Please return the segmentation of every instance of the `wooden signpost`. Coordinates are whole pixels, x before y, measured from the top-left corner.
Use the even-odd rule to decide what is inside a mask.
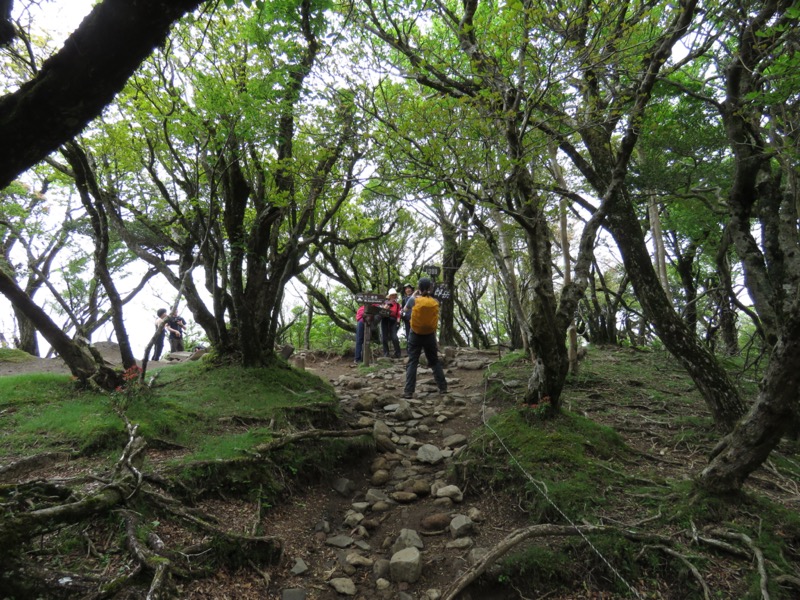
[[[363,316],[365,331],[364,330],[363,364],[368,367],[372,362],[371,339],[371,334],[372,324],[376,315],[385,316],[391,316],[390,310],[381,306],[385,300],[385,295],[373,292],[364,292],[355,294],[356,301],[364,305],[365,310]]]
[[[444,283],[436,283],[432,295],[440,302],[444,301],[448,301],[452,299],[452,291],[448,285]]]
[[[429,275],[431,278],[435,279],[439,275],[440,271],[440,267],[435,265],[426,265],[422,267],[422,271]]]
[[[430,276],[433,281],[433,287],[432,296],[441,302],[444,301],[448,301],[452,299],[452,291],[446,283],[437,283],[436,280],[441,271],[440,267],[436,265],[424,265],[421,270],[425,273]]]
[[[382,304],[386,297],[382,294],[373,292],[361,292],[355,294],[355,298],[357,302],[367,305],[370,304]]]

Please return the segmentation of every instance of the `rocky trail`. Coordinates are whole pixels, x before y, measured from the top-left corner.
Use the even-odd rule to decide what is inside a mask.
[[[412,400],[401,399],[405,368],[404,361],[381,359],[379,370],[365,375],[339,359],[307,363],[307,369],[333,382],[353,428],[373,428],[378,452],[355,465],[344,465],[327,480],[299,492],[287,503],[269,510],[264,528],[285,540],[283,563],[263,576],[269,581],[268,595],[264,595],[264,581],[253,582],[252,597],[302,600],[343,598],[416,600],[442,598],[457,577],[500,539],[524,522],[522,512],[506,500],[459,488],[452,479],[452,470],[472,430],[481,426],[483,407],[483,372],[493,357],[473,351],[462,351],[447,360],[448,394],[439,394],[429,369],[420,365],[417,392]],[[207,581],[194,582],[185,591],[188,597],[217,597]]]
[[[416,395],[408,401],[401,398],[406,369],[402,360],[379,359],[373,369],[358,368],[339,356],[300,354],[294,363],[333,384],[345,419],[330,430],[282,425],[276,436],[300,441],[267,478],[251,477],[248,461],[263,469],[260,455],[229,461],[211,458],[214,468],[191,476],[202,487],[205,476],[213,493],[193,495],[174,489],[182,503],[161,495],[172,466],[192,450],[156,439],[148,440],[144,467],[149,483],[128,507],[111,502],[105,512],[75,524],[48,530],[26,551],[25,568],[58,578],[58,593],[34,596],[132,599],[165,596],[149,594],[159,562],[140,573],[143,558],[131,555],[137,539],[138,515],[152,515],[141,531],[174,562],[175,574],[164,588],[170,597],[193,599],[280,600],[495,600],[527,597],[511,586],[522,579],[487,577],[464,589],[477,561],[491,571],[494,559],[515,540],[529,539],[524,551],[538,553],[517,575],[538,580],[525,594],[551,600],[706,597],[743,598],[755,578],[766,581],[764,562],[756,564],[750,555],[756,536],[765,549],[776,539],[784,568],[770,564],[775,583],[797,590],[797,485],[794,441],[788,440],[771,462],[748,479],[746,502],[707,505],[685,498],[680,486],[703,466],[717,439],[704,404],[676,361],[634,350],[616,349],[597,352],[574,379],[564,400],[566,410],[601,426],[593,439],[579,427],[571,438],[526,438],[539,454],[526,457],[534,476],[557,483],[557,468],[581,469],[584,449],[600,472],[599,483],[591,482],[572,510],[583,530],[614,532],[601,553],[588,540],[566,541],[578,528],[532,516],[523,510],[538,511],[531,495],[521,498],[468,482],[520,478],[511,456],[504,458],[505,443],[484,423],[494,414],[512,408],[524,392],[526,369],[504,368],[501,381],[490,381],[485,374],[498,355],[469,349],[447,350],[445,369],[450,394],[440,394],[429,369],[420,366]],[[86,498],[98,490],[110,490],[108,456],[101,452],[79,457],[50,453],[0,469],[0,480],[44,490],[51,495],[35,501],[51,503],[52,490],[71,485]],[[340,464],[320,474],[320,459],[306,463],[295,458],[310,455],[321,437],[351,438]],[[118,594],[97,594],[98,584],[115,574],[127,585]],[[635,560],[625,573],[647,573],[634,583],[624,579],[614,568]],[[488,401],[485,392],[487,383],[506,392],[503,399]],[[57,360],[48,360],[43,372],[62,372]],[[544,496],[567,522],[571,521],[535,484],[537,497]],[[190,577],[180,575],[183,562],[196,568]],[[8,365],[9,369],[32,373],[30,364]],[[568,448],[578,448],[578,459],[561,457]],[[262,543],[278,552],[251,554]],[[247,420],[227,426],[246,433]],[[288,465],[311,464],[308,474]],[[198,572],[207,557],[215,568]],[[283,500],[271,507],[262,499],[279,497]],[[743,540],[741,550],[730,545],[729,539]],[[219,468],[229,489],[215,479]],[[107,360],[114,362],[114,347],[108,347]],[[691,510],[690,527],[681,514]]]

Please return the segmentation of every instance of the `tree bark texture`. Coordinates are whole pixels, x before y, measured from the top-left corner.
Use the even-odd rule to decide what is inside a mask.
[[[655,197],[651,197],[648,207],[648,214],[653,242],[655,251],[655,260],[658,276],[667,297],[672,303],[672,298],[667,271],[667,264],[666,253],[661,223],[660,212],[659,205]]]
[[[18,328],[18,341],[17,348],[24,351],[33,356],[40,356],[36,328],[32,322],[27,318],[23,312],[14,307],[13,309]]]
[[[775,346],[756,401],[747,414],[721,442],[715,450],[709,465],[701,473],[698,479],[700,485],[707,491],[724,494],[738,491],[749,474],[762,464],[787,430],[794,424],[797,417],[798,393],[800,389],[800,307],[798,305],[791,318],[786,322],[779,341]]]
[[[442,281],[448,288],[452,295],[450,299],[440,302],[440,322],[439,341],[443,346],[456,345],[458,335],[455,328],[455,297],[457,292],[455,282],[458,269],[463,265],[467,252],[469,240],[464,234],[467,218],[467,209],[462,206],[456,206],[454,218],[449,215],[443,210],[437,210],[443,240],[442,259]]]
[[[0,98],[0,188],[6,187],[18,174],[34,165],[76,135],[111,102],[115,94],[120,91],[130,76],[155,47],[164,42],[172,23],[199,5],[202,0],[104,0],[92,10],[76,31],[68,38],[60,51],[45,62],[37,75],[14,92]]]
[[[745,283],[756,310],[759,324],[771,353],[756,402],[738,425],[715,449],[710,464],[698,477],[700,485],[714,493],[727,493],[739,490],[747,476],[766,460],[785,432],[796,425],[798,417],[797,393],[800,388],[800,304],[797,299],[797,287],[800,282],[800,263],[798,259],[797,199],[795,191],[782,189],[780,171],[773,172],[773,160],[783,154],[779,133],[765,129],[765,106],[751,98],[764,92],[764,74],[773,64],[775,57],[773,50],[786,32],[795,30],[796,17],[788,14],[794,3],[788,0],[769,0],[759,4],[746,23],[738,24],[738,47],[724,71],[726,96],[724,102],[717,104],[734,158],[734,176],[727,202],[729,217],[727,231],[743,266]],[[757,220],[762,237],[760,245],[754,235],[753,219]],[[791,25],[773,28],[774,24],[788,19]]]

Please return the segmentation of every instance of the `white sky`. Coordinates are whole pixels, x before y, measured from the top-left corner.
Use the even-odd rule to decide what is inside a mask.
[[[16,0],[13,15],[23,23],[32,22],[32,30],[37,33],[44,33],[51,37],[56,48],[60,48],[63,42],[80,24],[98,0],[45,0],[41,2],[29,2],[29,0]],[[165,283],[162,278],[158,277],[149,283],[141,293],[124,308],[126,326],[134,354],[138,358],[142,358],[144,348],[152,335],[155,312],[159,307],[169,308],[174,300],[175,292],[173,288]],[[8,303],[4,297],[0,296],[0,332],[4,333],[10,344],[13,334],[13,314]],[[108,326],[93,334],[93,341],[105,341],[114,331]],[[124,296],[136,282],[136,278],[131,277],[128,281],[118,282],[120,293]],[[40,351],[44,355],[50,346],[39,336]],[[191,315],[183,304],[179,309],[187,320],[191,322]],[[37,304],[42,301],[47,292],[43,289],[37,296]],[[60,322],[60,318],[56,317],[56,322]]]
[[[78,27],[83,19],[97,2],[96,0],[45,0],[41,2],[30,2],[30,0],[16,0],[14,4],[14,15],[25,23],[31,17],[35,28],[47,32],[59,43]]]

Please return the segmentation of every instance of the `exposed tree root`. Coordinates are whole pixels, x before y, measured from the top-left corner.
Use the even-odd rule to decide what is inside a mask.
[[[728,539],[737,540],[744,543],[753,553],[757,562],[757,566],[760,577],[760,589],[763,600],[769,600],[770,596],[768,590],[768,577],[764,557],[760,548],[754,544],[751,538],[745,534],[716,529],[712,533]]]
[[[681,561],[689,570],[702,589],[704,599],[710,599],[712,595],[701,573],[687,557],[673,548],[675,540],[668,537],[636,532],[627,527],[595,526],[591,525],[573,526],[539,524],[514,531],[489,550],[480,560],[454,581],[442,596],[442,600],[454,600],[471,584],[487,571],[489,567],[519,544],[532,538],[580,535],[584,537],[588,534],[604,534],[613,533],[630,540],[644,543],[643,552],[648,548],[654,548]],[[763,555],[748,536],[727,531],[715,530],[713,534],[740,541],[746,544],[757,558],[759,573],[761,577],[761,592],[763,600],[769,600],[767,589],[767,576]],[[721,541],[699,536],[694,533],[693,539],[741,558],[749,559],[751,555],[731,545]],[[777,579],[783,584],[800,588],[800,579],[784,575]],[[630,588],[631,592],[638,595],[634,588]]]
[[[115,483],[108,485],[78,501],[46,507],[35,510],[5,516],[0,524],[0,548],[8,549],[13,548],[26,540],[66,524],[78,522],[88,517],[106,512],[121,502],[130,491],[131,487]]]
[[[525,540],[536,537],[559,536],[568,536],[592,533],[599,533],[619,530],[604,526],[584,526],[578,527],[544,524],[539,524],[514,531],[496,545],[474,565],[457,579],[453,583],[442,595],[442,600],[454,600],[462,591],[479,577],[493,564],[513,548]]]
[[[70,453],[62,452],[50,452],[24,458],[0,468],[0,483],[8,482],[15,479],[19,480],[23,476],[32,471],[44,468],[62,461],[67,460],[72,456]]]
[[[284,435],[264,444],[261,444],[253,448],[253,452],[259,454],[263,454],[296,442],[303,440],[329,438],[342,438],[364,436],[370,436],[374,433],[372,428],[363,428],[354,430],[340,430],[332,431],[315,429]]]
[[[709,546],[746,560],[750,560],[751,556],[749,553],[737,547],[722,541],[698,535],[695,539]]]
[[[662,545],[649,546],[662,552],[679,560],[689,569],[693,576],[699,583],[703,591],[703,596],[705,600],[711,600],[711,593],[704,579],[697,568],[694,565],[687,557],[673,549]],[[648,548],[647,546],[641,550],[643,552]]]
[[[800,591],[800,578],[784,574],[775,577],[774,581],[780,585],[790,586],[799,591]]]
[[[0,577],[0,588],[12,584],[20,598],[58,589],[66,596],[72,595],[87,598],[105,598],[132,586],[147,586],[147,597],[156,600],[174,595],[174,579],[193,579],[209,576],[222,566],[252,568],[269,584],[269,575],[263,566],[277,564],[282,556],[284,543],[280,538],[245,535],[225,530],[210,516],[182,503],[171,491],[185,498],[194,497],[197,492],[162,475],[146,473],[142,470],[145,442],[123,414],[129,441],[108,475],[101,477],[83,476],[74,487],[42,481],[0,484],[0,558],[5,570]],[[91,520],[102,525],[105,521],[96,517],[118,513],[124,524],[124,538],[130,558],[125,561],[123,572],[118,568],[90,576],[68,572],[53,573],[29,563],[21,553],[28,550],[32,539],[81,539],[86,548],[85,558],[93,562],[114,554],[112,539],[118,529],[112,525],[105,544],[83,531],[64,529],[71,524]],[[244,459],[262,469],[272,465],[269,453],[294,443],[325,438],[348,438],[373,435],[370,429],[337,431],[314,430],[285,435],[257,448],[255,455]],[[186,542],[194,539],[200,542],[171,548],[154,532],[145,531],[151,523],[165,516],[182,524]],[[18,462],[3,469],[6,480],[68,456],[59,453]]]

